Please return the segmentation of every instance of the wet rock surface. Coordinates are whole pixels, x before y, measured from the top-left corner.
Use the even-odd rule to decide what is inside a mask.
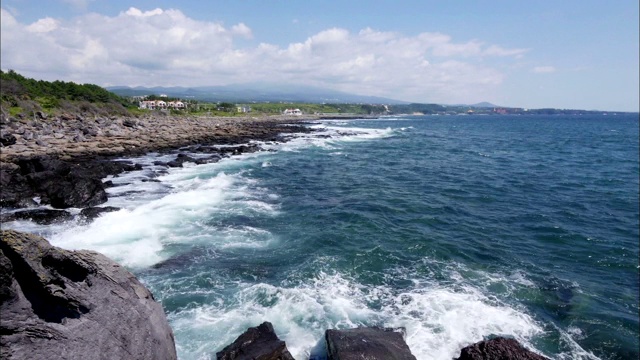
[[[78,159],[74,161],[67,161],[47,156],[40,156],[27,159],[20,159],[15,162],[0,167],[0,184],[2,188],[0,195],[0,207],[27,207],[35,205],[34,198],[38,198],[38,204],[48,204],[57,209],[64,209],[72,207],[82,208],[98,205],[107,201],[107,196],[102,179],[108,175],[112,175],[142,168],[131,163],[111,161],[97,157],[89,159]]]
[[[29,220],[42,225],[48,225],[53,223],[71,220],[73,219],[73,214],[63,210],[41,209],[32,209],[6,214],[0,215],[0,221],[4,222],[18,220]]]
[[[116,211],[120,210],[120,208],[111,206],[105,206],[103,207],[92,207],[86,208],[80,211],[80,216],[82,216],[85,220],[90,221],[91,221],[98,217],[103,213]]]
[[[294,360],[286,347],[286,343],[278,338],[271,323],[265,322],[258,326],[250,328],[242,334],[232,343],[216,354],[217,360]]]
[[[129,272],[101,254],[89,251],[68,251],[54,247],[41,237],[9,230],[0,232],[0,314],[2,321],[0,325],[0,358],[17,360],[26,359],[176,359],[174,339],[161,305],[155,301],[151,293]]]
[[[363,359],[374,360],[415,360],[416,358],[412,355],[410,350],[404,339],[404,329],[400,328],[386,328],[365,327],[361,328],[339,330],[331,329],[326,331],[325,336],[327,346],[328,360],[359,360]]]
[[[523,347],[517,340],[503,337],[499,337],[482,341],[468,346],[462,349],[460,356],[456,360],[548,360],[548,358],[535,353]]]

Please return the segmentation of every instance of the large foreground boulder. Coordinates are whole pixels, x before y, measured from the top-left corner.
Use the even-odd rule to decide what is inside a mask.
[[[371,360],[417,360],[412,354],[404,339],[404,329],[400,328],[396,329],[392,328],[363,327],[363,328],[340,330],[331,329],[326,331],[325,335],[327,346],[328,360],[360,360],[364,359]]]
[[[268,322],[264,322],[258,326],[250,328],[242,334],[232,343],[216,354],[218,360],[295,360],[287,349],[285,342],[279,339],[275,333],[272,324]]]
[[[69,251],[54,247],[41,237],[9,230],[0,232],[0,358],[17,360],[24,359],[60,360],[65,359],[177,359],[173,335],[160,304],[155,301],[151,293],[128,271],[99,253],[88,251]]]
[[[466,347],[461,350],[461,355],[455,360],[548,360],[547,358],[531,351],[523,347],[517,340],[503,337],[499,337],[488,340],[484,340]]]

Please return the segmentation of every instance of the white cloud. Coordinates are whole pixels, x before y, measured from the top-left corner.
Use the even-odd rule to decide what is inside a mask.
[[[49,32],[55,30],[58,26],[58,21],[52,18],[47,17],[39,20],[32,24],[26,27],[27,31],[35,33],[42,33]]]
[[[520,58],[531,49],[506,49],[502,47],[496,45],[492,45],[482,52],[486,55],[491,56],[515,56],[516,58]]]
[[[148,11],[144,11],[144,12],[136,8],[132,7],[131,7],[123,14],[136,17],[150,17],[158,15],[162,15],[164,11],[162,9],[158,8]]]
[[[233,34],[245,37],[245,38],[249,39],[253,38],[252,30],[247,26],[243,23],[238,23],[240,24],[234,25],[232,26],[231,30]]]
[[[456,42],[448,35],[440,33],[424,33],[412,36],[366,28],[356,33],[340,28],[327,29],[300,41],[283,47],[264,42],[252,47],[239,47],[234,43],[236,39],[260,37],[244,22],[226,27],[220,23],[196,20],[175,9],[141,10],[133,7],[115,16],[108,16],[92,13],[82,15],[70,20],[41,19],[31,24],[21,24],[6,10],[2,10],[1,56],[3,69],[13,69],[26,75],[50,80],[57,79],[106,85],[167,85],[190,86],[225,84],[258,81],[294,82],[331,88],[361,94],[384,96],[411,101],[453,103],[487,100],[503,81],[505,75],[496,67],[489,66],[491,57],[516,58],[524,55],[528,49],[508,49],[475,40]]]

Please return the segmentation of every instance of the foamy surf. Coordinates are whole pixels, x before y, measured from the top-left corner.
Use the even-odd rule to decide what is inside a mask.
[[[557,359],[637,358],[637,328],[632,319],[637,313],[637,285],[630,281],[638,267],[629,276],[628,257],[638,254],[636,248],[628,249],[637,237],[637,218],[629,217],[629,188],[638,183],[615,168],[610,171],[622,180],[610,188],[589,178],[584,187],[554,187],[559,177],[573,179],[582,169],[562,156],[588,153],[594,141],[575,142],[564,155],[548,149],[549,125],[564,138],[579,139],[586,124],[564,133],[559,119],[548,119],[543,132],[533,118],[526,122],[506,117],[497,118],[493,128],[483,120],[432,118],[319,122],[312,133],[288,135],[290,142],[259,144],[269,151],[242,154],[211,164],[168,169],[153,165],[154,160],[169,161],[176,155],[152,155],[142,159],[145,169],[110,179],[121,186],[110,188],[108,204],[123,208],[120,212],[104,214],[90,226],[73,222],[45,227],[72,248],[87,248],[86,243],[126,263],[164,305],[175,333],[180,359],[209,359],[249,327],[269,320],[297,359],[323,358],[318,343],[326,329],[370,325],[406,327],[408,345],[418,359],[452,359],[462,347],[491,335],[513,336],[532,350]],[[546,216],[532,220],[553,229],[574,226],[577,240],[598,238],[576,252],[573,243],[538,241],[538,227],[531,227],[525,214],[546,212]],[[623,210],[610,212],[617,217],[590,218],[586,205],[569,209],[562,199],[580,198],[593,209],[602,209],[598,202],[610,195]],[[125,227],[118,239],[102,236],[115,226]],[[530,189],[513,187],[513,181],[527,183],[533,175],[536,181]],[[606,255],[612,265],[606,268],[595,259]],[[74,229],[83,235],[76,238],[61,236]],[[487,194],[493,201],[478,201],[476,194]],[[611,142],[621,154],[623,141]],[[572,172],[547,164],[564,164]],[[621,164],[603,160],[601,164]],[[34,226],[29,221],[18,226]],[[519,171],[531,167],[535,172]]]
[[[255,185],[240,174],[228,175],[223,172],[218,172],[214,175],[204,166],[177,170],[159,178],[162,183],[170,187],[172,191],[159,198],[153,198],[132,200],[136,205],[116,212],[106,213],[87,225],[75,226],[60,229],[50,236],[50,241],[55,245],[70,249],[88,249],[98,251],[131,268],[140,268],[147,267],[167,259],[176,254],[166,251],[167,246],[172,244],[197,245],[203,241],[214,247],[246,247],[265,246],[272,238],[262,230],[245,227],[226,227],[222,229],[210,224],[214,220],[234,215],[259,216],[269,216],[276,213],[274,206],[263,201],[252,189]],[[208,234],[203,237],[197,234]]]
[[[176,312],[169,315],[177,337],[190,337],[189,345],[181,348],[179,354],[181,359],[200,359],[231,342],[248,327],[267,321],[272,322],[279,337],[286,341],[288,349],[296,359],[324,358],[324,352],[316,348],[326,329],[366,326],[406,327],[407,342],[413,354],[419,359],[448,360],[458,355],[460,348],[491,334],[511,334],[526,344],[529,339],[544,330],[527,314],[491,300],[480,292],[470,287],[460,292],[438,286],[411,289],[405,292],[398,292],[386,286],[369,286],[361,284],[340,274],[331,275],[321,272],[313,279],[298,283],[294,286],[277,286],[265,284],[239,284],[232,298],[222,302]]]

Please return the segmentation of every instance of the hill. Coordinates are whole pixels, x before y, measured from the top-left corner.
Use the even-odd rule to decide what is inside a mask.
[[[38,111],[52,112],[58,110],[73,112],[92,112],[121,113],[126,112],[126,100],[119,96],[97,85],[91,84],[79,84],[57,80],[52,82],[27,78],[11,70],[5,72],[0,70],[0,104],[4,112],[8,109],[10,113],[30,113]]]
[[[358,95],[344,92],[321,88],[297,84],[251,83],[220,86],[185,87],[137,87],[119,86],[107,87],[108,90],[121,96],[140,96],[154,94],[164,94],[168,96],[205,101],[245,103],[258,102],[322,103],[364,104],[407,104],[403,101],[381,97]]]

